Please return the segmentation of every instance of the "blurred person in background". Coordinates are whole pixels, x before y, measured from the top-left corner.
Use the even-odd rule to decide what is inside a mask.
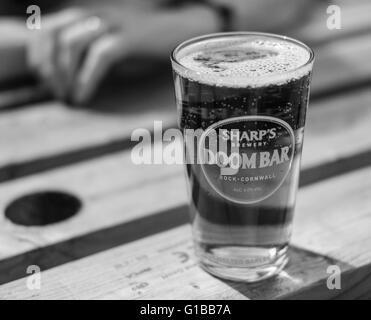
[[[315,1],[307,0],[177,0],[115,0],[99,1],[95,0],[55,1],[2,0],[0,6],[0,83],[29,75],[36,75],[56,98],[70,101],[75,104],[87,103],[92,97],[105,77],[114,69],[123,72],[131,68],[138,72],[142,69],[148,67],[144,62],[168,59],[170,52],[178,43],[192,37],[208,33],[238,30],[247,30],[280,33],[285,33],[304,21],[309,16]],[[26,24],[27,15],[26,8],[30,5],[38,5],[41,10],[41,30],[28,30]]]

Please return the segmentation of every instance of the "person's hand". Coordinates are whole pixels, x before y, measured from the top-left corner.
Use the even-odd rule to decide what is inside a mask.
[[[100,77],[99,73],[103,74],[106,58],[102,55],[106,55],[109,48],[107,47],[110,36],[101,38],[108,30],[108,26],[104,25],[101,19],[86,10],[76,9],[68,9],[53,15],[48,16],[43,23],[42,29],[33,35],[29,42],[28,57],[29,63],[56,97],[63,99],[71,99],[78,102],[83,102],[91,93],[94,88],[96,82]],[[117,40],[110,45],[118,45]]]
[[[68,100],[79,104],[87,102],[92,96],[105,76],[111,68],[119,63],[125,63],[125,59],[130,56],[146,57],[145,56],[165,58],[169,56],[171,49],[179,42],[193,36],[218,30],[218,21],[213,12],[204,7],[189,7],[178,10],[161,10],[148,12],[121,8],[115,6],[95,11],[76,9],[69,9],[50,16],[44,19],[42,29],[36,33],[29,43],[28,58],[31,66],[48,86],[57,98]]]

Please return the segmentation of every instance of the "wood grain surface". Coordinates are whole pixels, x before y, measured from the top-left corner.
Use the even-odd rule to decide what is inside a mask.
[[[7,108],[0,111],[0,209],[2,213],[12,200],[29,193],[46,190],[62,190],[76,195],[82,202],[82,210],[75,216],[62,222],[42,227],[25,227],[13,224],[1,214],[0,221],[0,299],[290,299],[371,298],[371,137],[369,133],[371,120],[371,67],[370,63],[371,39],[370,1],[360,0],[349,2],[341,0],[339,4],[343,13],[343,29],[329,31],[326,27],[326,13],[321,11],[295,33],[315,47],[316,57],[310,106],[308,112],[302,163],[301,177],[289,265],[277,278],[252,285],[219,280],[202,271],[196,264],[192,247],[183,168],[179,165],[133,165],[130,153],[132,130],[141,127],[152,129],[154,120],[162,120],[164,127],[175,127],[176,115],[170,70],[146,80],[123,80],[104,89],[89,108],[77,108],[58,102],[37,103],[14,109]],[[28,290],[26,284],[26,268],[34,264],[41,267],[42,290]],[[326,285],[329,265],[338,265],[342,272],[342,290],[329,290]]]
[[[1,283],[24,276],[26,266],[40,261],[41,255],[45,269],[58,265],[58,261],[67,262],[99,251],[105,250],[136,238],[135,230],[143,236],[153,234],[145,228],[149,225],[158,224],[161,232],[161,224],[165,229],[184,223],[188,220],[186,209],[174,214],[179,220],[173,222],[166,221],[172,215],[172,209],[187,204],[182,165],[133,165],[129,150],[118,153],[71,166],[49,171],[33,176],[0,184],[1,199],[0,206],[2,212],[13,199],[28,193],[45,190],[63,190],[76,195],[82,200],[83,208],[78,215],[61,223],[42,227],[25,227],[12,224],[1,215],[0,222],[0,279]],[[334,99],[317,102],[322,104],[309,109],[302,166],[302,185],[312,184],[332,176],[357,169],[371,164],[371,138],[367,134],[371,117],[371,110],[369,104],[371,97],[369,90],[361,90],[353,94],[346,94]],[[167,213],[151,220],[143,219],[163,212]],[[115,237],[104,242],[105,234],[114,233]],[[131,238],[125,238],[125,232],[132,232]],[[54,258],[62,251],[62,257]],[[23,254],[32,250],[36,250],[30,254]],[[66,251],[72,253],[65,256]],[[41,250],[45,245],[47,249]]]
[[[371,227],[370,211],[371,167],[361,170],[306,187],[300,190],[294,224],[290,264],[278,278],[253,285],[218,280],[197,267],[193,255],[190,230],[188,225],[173,229],[49,270],[42,273],[42,289],[35,291],[27,290],[25,278],[0,287],[0,298],[87,299],[241,299],[291,298],[298,290],[302,298],[314,298],[371,297],[371,253],[369,249],[371,245],[371,235],[369,231]],[[341,290],[326,290],[327,270],[328,265],[338,265],[344,276]],[[178,185],[169,185],[171,189]]]

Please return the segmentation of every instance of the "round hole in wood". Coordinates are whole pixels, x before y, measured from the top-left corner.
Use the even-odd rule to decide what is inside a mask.
[[[5,210],[5,216],[11,221],[16,224],[27,226],[42,226],[62,221],[75,215],[80,209],[82,205],[80,200],[76,197],[68,193],[56,191],[46,191],[44,192],[39,192],[26,195],[15,200],[8,205]]]

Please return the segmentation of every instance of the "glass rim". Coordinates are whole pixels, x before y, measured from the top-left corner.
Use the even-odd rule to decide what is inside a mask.
[[[214,39],[225,37],[248,36],[262,36],[277,39],[284,41],[293,43],[305,49],[309,54],[309,59],[303,64],[295,68],[282,73],[282,75],[288,75],[296,72],[307,67],[313,63],[315,56],[313,49],[304,43],[294,38],[288,37],[288,36],[271,33],[251,31],[235,31],[231,32],[226,32],[212,33],[199,36],[191,38],[182,42],[175,47],[172,51],[170,55],[170,59],[173,64],[178,68],[180,68],[183,72],[199,74],[199,72],[192,69],[181,64],[176,55],[183,49],[191,45],[205,40]],[[259,79],[264,79],[270,77],[270,75],[264,75],[255,78]]]

